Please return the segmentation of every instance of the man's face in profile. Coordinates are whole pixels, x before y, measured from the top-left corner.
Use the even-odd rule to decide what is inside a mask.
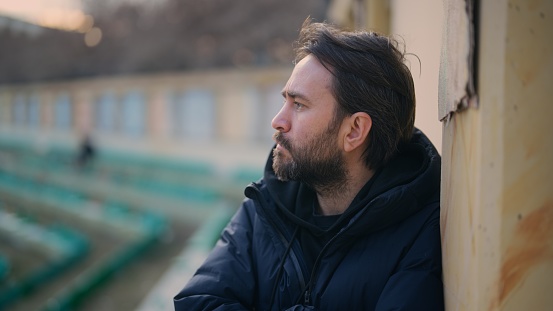
[[[282,93],[284,97],[284,103],[282,108],[272,121],[272,125],[277,131],[273,137],[277,144],[273,152],[273,168],[277,177],[281,180],[295,180],[304,182],[313,187],[331,185],[344,179],[346,174],[343,156],[338,140],[341,122],[335,122],[335,108],[337,104],[331,92],[332,74],[314,57],[310,55],[300,61],[296,66]]]

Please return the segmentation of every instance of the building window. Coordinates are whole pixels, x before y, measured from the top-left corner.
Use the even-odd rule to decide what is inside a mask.
[[[115,95],[112,91],[107,91],[98,98],[97,99],[95,107],[95,124],[97,129],[101,131],[108,132],[114,132],[116,129],[117,103]]]
[[[40,100],[39,96],[36,94],[34,94],[30,96],[28,104],[28,123],[31,128],[38,128],[40,125],[40,117],[41,113]]]
[[[20,93],[15,95],[13,99],[12,106],[12,120],[14,125],[18,126],[22,126],[26,124],[26,102],[25,95]]]
[[[167,117],[166,119],[169,120],[169,124],[168,128],[172,136],[178,137],[182,136],[181,124],[182,122],[181,117],[183,113],[182,110],[182,105],[180,102],[181,99],[177,92],[171,90],[166,92],[165,98]]]
[[[62,130],[70,129],[72,124],[72,113],[70,96],[66,93],[62,93],[58,95],[58,96],[55,102],[54,109],[54,124],[55,128]]]
[[[124,98],[122,104],[121,123],[122,127],[121,129],[123,134],[127,136],[134,137],[139,137],[145,135],[146,113],[146,104],[144,96],[142,93],[136,90],[134,90],[127,93]]]
[[[183,137],[187,139],[198,140],[210,140],[214,138],[215,132],[215,101],[212,92],[208,90],[198,89],[193,89],[185,92],[173,102],[173,123],[174,131],[179,137]]]
[[[283,98],[281,94],[282,85],[273,85],[267,88],[265,94],[265,100],[261,104],[263,105],[263,109],[261,111],[260,119],[263,120],[259,125],[260,127],[258,131],[263,134],[258,138],[263,141],[267,141],[272,142],[271,138],[275,131],[271,126],[272,120],[280,110],[283,104]]]
[[[244,136],[250,141],[255,141],[259,140],[259,138],[264,136],[264,132],[259,130],[262,126],[265,120],[265,119],[261,117],[263,111],[262,102],[263,101],[262,94],[259,87],[255,86],[250,86],[244,89],[244,97],[243,101],[244,109],[247,113],[244,121],[246,126],[244,128],[245,131]]]
[[[11,117],[9,114],[10,103],[11,102],[7,101],[7,97],[6,92],[0,92],[0,126],[2,126],[7,125],[12,123]]]

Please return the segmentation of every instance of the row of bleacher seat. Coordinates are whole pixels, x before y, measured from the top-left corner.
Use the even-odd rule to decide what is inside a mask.
[[[46,226],[26,217],[7,211],[0,207],[0,232],[4,242],[0,249],[0,253],[5,252],[11,246],[16,245],[15,250],[11,252],[14,261],[10,261],[7,255],[0,256],[0,274],[2,275],[0,285],[0,310],[14,301],[23,297],[29,292],[46,283],[83,258],[89,250],[89,241],[84,235],[77,231],[61,224],[50,226]],[[37,264],[30,267],[21,267],[18,256],[24,256],[27,248],[33,248],[42,253],[41,260],[37,260]]]
[[[27,212],[32,215],[47,212],[56,214],[62,223],[78,227],[82,224],[95,227],[105,235],[105,231],[111,232],[108,236],[122,240],[119,247],[112,249],[111,253],[104,259],[89,265],[86,275],[67,284],[67,290],[51,298],[55,303],[46,305],[45,310],[52,308],[55,310],[67,308],[76,303],[80,297],[116,271],[123,268],[124,264],[130,262],[140,255],[140,251],[144,250],[163,234],[166,224],[166,219],[160,215],[154,213],[136,212],[119,205],[97,203],[88,201],[82,196],[78,194],[72,194],[66,190],[48,187],[44,189],[39,185],[33,185],[31,181],[21,179],[16,177],[6,178],[5,174],[0,174],[0,193],[2,197],[14,202],[20,202],[28,207]],[[62,272],[63,264],[56,264],[37,276],[20,280],[18,281],[25,286],[16,286],[17,293],[24,294],[36,289],[38,285]],[[3,293],[8,297],[15,297],[13,287],[7,287]],[[28,226],[22,231],[28,234],[38,230],[29,230]],[[6,188],[6,179],[13,182]]]
[[[0,140],[0,194],[11,202],[17,202],[26,206],[34,206],[34,210],[50,210],[104,228],[118,235],[128,235],[123,247],[91,269],[77,281],[70,284],[45,306],[45,310],[62,310],[76,304],[93,288],[140,255],[162,235],[173,213],[190,219],[190,223],[196,223],[222,200],[236,200],[229,197],[229,188],[242,188],[248,182],[257,178],[242,171],[236,174],[242,178],[222,181],[211,167],[204,163],[168,161],[116,153],[101,153],[90,166],[83,169],[76,169],[72,162],[75,152],[69,148],[57,147],[49,149],[37,149],[21,141],[10,141]],[[0,248],[0,259],[5,258],[6,266],[10,266],[9,259],[3,256]],[[169,206],[173,212],[169,213],[162,206]],[[152,210],[160,210],[161,214]]]
[[[104,150],[100,149],[90,165],[80,170],[83,177],[106,178],[119,185],[128,184],[143,191],[149,191],[155,193],[161,193],[165,196],[174,196],[186,200],[212,202],[223,198],[237,201],[242,199],[244,185],[261,178],[261,169],[240,167],[223,176],[209,163],[203,161],[156,156],[148,156],[126,152]],[[74,174],[75,168],[74,164],[77,151],[75,147],[59,145],[47,147],[37,147],[20,140],[0,140],[0,150],[8,150],[14,155],[18,157],[21,165],[38,169],[42,171]]]

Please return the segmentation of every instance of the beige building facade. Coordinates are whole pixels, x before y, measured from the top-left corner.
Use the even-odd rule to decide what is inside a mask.
[[[22,139],[42,149],[52,145],[76,146],[85,134],[90,134],[98,147],[110,150],[126,150],[139,153],[203,159],[225,168],[231,166],[262,166],[272,143],[271,119],[280,109],[282,101],[280,93],[292,70],[292,66],[280,68],[246,69],[180,73],[166,73],[130,76],[106,77],[21,85],[0,85],[0,139]]]

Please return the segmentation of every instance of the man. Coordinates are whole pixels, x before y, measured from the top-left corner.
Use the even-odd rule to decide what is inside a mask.
[[[440,157],[430,141],[414,127],[415,99],[412,77],[404,62],[404,56],[391,39],[368,32],[341,32],[329,24],[305,22],[300,33],[295,67],[283,91],[284,101],[282,108],[272,121],[276,145],[268,159],[263,179],[247,187],[245,193],[247,197],[223,233],[212,253],[174,300],[176,310],[443,310],[443,297],[439,219]]]

